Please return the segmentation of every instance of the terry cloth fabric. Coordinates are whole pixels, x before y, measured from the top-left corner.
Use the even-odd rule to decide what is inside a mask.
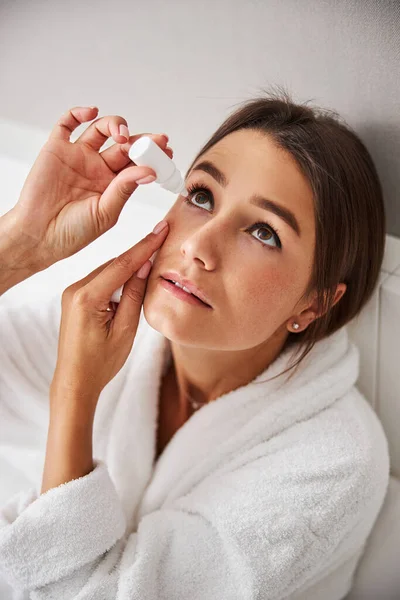
[[[223,395],[194,413],[174,435],[159,459],[155,462],[158,395],[162,376],[171,358],[169,340],[149,326],[142,313],[133,348],[123,368],[101,393],[95,417],[93,433],[94,471],[40,494],[48,424],[48,393],[56,362],[61,300],[56,296],[42,305],[0,309],[0,455],[2,507],[0,511],[0,579],[13,591],[9,598],[96,600],[284,600],[340,600],[349,592],[354,572],[384,499],[389,479],[389,448],[380,420],[355,385],[359,370],[359,350],[350,341],[345,327],[315,345],[292,379],[286,382],[287,375],[265,382],[289,366],[292,351],[288,348],[252,382]]]

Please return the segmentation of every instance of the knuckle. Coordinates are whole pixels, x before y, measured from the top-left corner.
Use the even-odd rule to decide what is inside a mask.
[[[131,267],[133,262],[131,257],[129,254],[125,253],[123,254],[118,256],[115,260],[115,265],[118,267],[126,268],[127,267]]]
[[[137,304],[141,304],[142,302],[142,294],[138,289],[134,288],[129,288],[126,292],[127,297],[132,301]]]
[[[90,296],[89,292],[85,288],[81,288],[81,289],[75,291],[72,298],[74,305],[78,307],[83,307],[87,306],[90,302]]]
[[[74,294],[76,290],[76,287],[73,285],[71,285],[63,291],[62,295],[62,299],[66,299],[69,300]]]
[[[127,123],[126,119],[119,115],[104,115],[106,116],[98,117],[96,120],[92,121],[92,125],[93,124],[100,121],[109,128],[110,128],[110,124],[118,127],[121,123],[127,125]],[[110,134],[111,136],[111,132],[110,130]]]
[[[61,303],[62,309],[64,309],[68,308],[72,305],[76,305],[76,298],[79,293],[75,283],[64,290],[63,294],[62,292]]]
[[[72,117],[76,123],[81,124],[80,120],[75,116],[75,111],[79,111],[79,107],[72,107],[74,108],[70,108],[63,116],[68,119]]]
[[[117,124],[122,124],[127,125],[127,120],[123,117],[119,115],[114,115],[114,119],[116,120]]]
[[[122,180],[119,184],[119,189],[121,194],[125,196],[130,196],[132,193],[132,184],[129,184],[129,182],[123,181]]]

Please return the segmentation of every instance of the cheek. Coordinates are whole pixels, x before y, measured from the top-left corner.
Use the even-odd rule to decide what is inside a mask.
[[[275,315],[278,319],[280,315],[286,314],[288,308],[292,306],[294,296],[296,292],[295,279],[296,275],[290,271],[285,270],[283,265],[279,268],[272,266],[266,262],[265,266],[250,266],[235,271],[235,276],[230,291],[231,295],[234,299],[235,311],[246,309],[244,314],[246,314],[253,320],[266,315],[266,310],[271,317]]]
[[[171,216],[168,219],[169,212],[167,215],[163,218],[167,220],[169,224],[169,232],[165,240],[161,246],[152,256],[152,260],[153,266],[157,266],[157,262],[168,250],[172,241],[172,238],[174,226],[174,222]]]
[[[151,260],[153,264],[154,265],[152,266],[157,265],[157,259],[160,253],[161,248],[160,248],[152,255]]]

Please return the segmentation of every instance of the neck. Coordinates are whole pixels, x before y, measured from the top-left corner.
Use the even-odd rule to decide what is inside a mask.
[[[280,355],[288,336],[288,331],[277,333],[261,345],[249,349],[232,351],[213,350],[189,346],[184,346],[172,341],[170,343],[172,359],[169,371],[169,375],[172,379],[178,404],[177,409],[181,414],[186,413],[190,404],[188,397],[197,402],[205,404],[210,402],[225,394],[249,383],[265,370]]]

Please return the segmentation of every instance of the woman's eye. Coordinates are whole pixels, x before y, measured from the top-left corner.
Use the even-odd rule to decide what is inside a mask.
[[[270,245],[263,242],[265,241],[269,241],[273,239],[275,243],[277,248],[281,248],[281,244],[279,238],[271,226],[266,227],[265,224],[254,224],[251,228],[251,232],[263,230],[265,233],[261,238],[256,236],[256,239],[262,241],[263,245]]]
[[[197,197],[195,202],[199,202],[201,207],[203,207],[204,203],[208,201],[209,202],[211,201],[206,197],[210,194],[202,190],[201,190],[189,194],[189,197],[187,201],[190,204],[197,206],[197,204],[194,204],[192,201],[194,197]],[[205,200],[205,201],[201,199],[199,200],[197,199],[198,197],[202,198],[202,196]]]
[[[255,231],[262,230],[266,233],[261,237],[252,236],[264,246],[271,248],[276,248],[281,249],[282,246],[278,235],[274,228],[268,224],[263,222],[259,222],[254,224],[246,230],[252,234]],[[197,189],[193,188],[189,192],[188,198],[184,198],[185,203],[192,207],[204,209],[204,205],[208,202],[213,203],[213,195],[207,190],[202,188]],[[275,246],[265,243],[270,241],[271,239],[275,241]],[[192,200],[196,197],[195,204]]]

